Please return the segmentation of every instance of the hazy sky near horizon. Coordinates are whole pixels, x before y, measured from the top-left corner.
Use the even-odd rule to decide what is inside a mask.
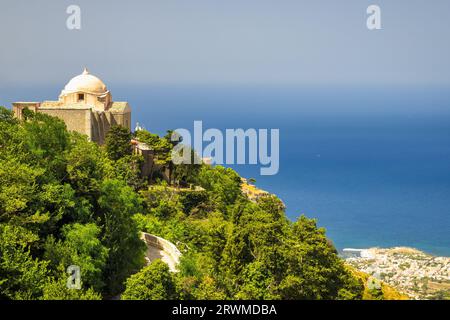
[[[131,1],[44,0],[36,1],[14,0],[0,0],[0,87],[18,87],[28,85],[60,85],[87,67],[107,83],[124,84],[159,84],[190,85],[201,84],[224,85],[357,85],[437,85],[450,86],[450,1],[446,0],[347,0],[343,1],[327,0],[222,0],[153,0]],[[371,31],[366,28],[367,7],[373,3],[381,7],[382,30]],[[81,7],[81,30],[68,30],[66,26],[66,7],[74,3]]]

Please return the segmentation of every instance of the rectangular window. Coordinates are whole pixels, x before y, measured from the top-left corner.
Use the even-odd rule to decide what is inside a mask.
[[[84,101],[84,97],[85,99],[84,95],[85,94],[78,94],[78,101]]]

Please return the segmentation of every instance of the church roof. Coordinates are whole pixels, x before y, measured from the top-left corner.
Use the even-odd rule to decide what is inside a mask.
[[[112,102],[110,109],[110,111],[115,112],[121,112],[128,111],[130,109],[128,103],[126,102]]]
[[[69,81],[65,87],[62,93],[63,94],[71,93],[76,92],[84,92],[93,94],[98,95],[102,95],[108,93],[106,86],[99,78],[89,73],[89,71],[85,68],[82,74],[76,76]]]

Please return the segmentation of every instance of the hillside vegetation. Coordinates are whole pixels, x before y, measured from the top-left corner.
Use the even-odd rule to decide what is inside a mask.
[[[25,112],[25,121],[16,120],[8,109],[0,108],[0,299],[103,299],[121,295],[121,299],[360,299],[365,297],[364,278],[354,275],[337,255],[336,250],[315,221],[302,216],[294,223],[287,219],[282,202],[271,194],[250,202],[241,189],[241,178],[235,171],[220,166],[196,165],[174,166],[170,161],[171,150],[175,144],[168,139],[143,131],[138,132],[138,139],[149,144],[155,150],[157,166],[149,179],[141,179],[139,170],[142,159],[132,153],[130,133],[119,127],[112,127],[104,147],[88,141],[86,137],[66,130],[63,121],[45,115]],[[171,273],[166,265],[158,260],[144,267],[145,244],[139,239],[140,230],[157,235],[174,242],[183,254],[177,273]],[[81,269],[81,290],[67,288],[66,268],[75,264]],[[158,178],[166,167],[170,172],[170,185]]]

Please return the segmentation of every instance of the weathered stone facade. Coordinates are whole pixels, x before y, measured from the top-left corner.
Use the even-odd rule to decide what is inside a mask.
[[[105,137],[111,126],[118,125],[131,129],[131,109],[127,102],[113,102],[111,94],[102,81],[98,78],[92,75],[85,69],[83,73],[71,79],[62,91],[57,101],[31,102],[17,102],[13,103],[13,109],[15,116],[21,119],[23,111],[26,108],[32,111],[43,113],[63,119],[69,131],[75,131],[87,135],[90,140],[102,144],[105,142]]]

